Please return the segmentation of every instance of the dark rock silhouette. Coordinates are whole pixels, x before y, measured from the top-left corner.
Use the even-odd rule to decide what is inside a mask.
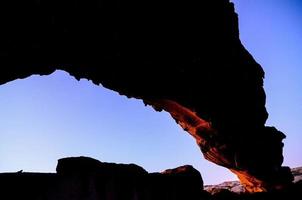
[[[148,198],[146,199],[199,199],[202,196],[206,195],[206,193],[202,191],[203,187],[203,181],[201,176],[199,172],[191,166],[187,165],[183,166],[173,169],[168,169],[161,173],[153,173],[149,174],[148,181],[148,187],[151,192],[146,195]]]
[[[60,159],[57,166],[57,173],[29,173],[25,172],[21,173],[4,173],[0,174],[0,199],[7,200],[80,200],[182,200],[186,199],[191,200],[237,200],[280,199],[295,199],[302,195],[302,181],[298,182],[285,189],[259,193],[244,193],[238,194],[222,188],[218,188],[210,193],[203,190],[203,183],[200,173],[191,166],[183,166],[173,169],[166,170],[161,173],[149,173],[139,166],[132,164],[118,164],[101,162],[91,158],[85,157],[68,158]]]
[[[68,158],[60,159],[57,166],[57,174],[27,173],[12,173],[0,174],[0,198],[4,200],[25,199],[72,200],[136,200],[151,200],[155,199],[170,200],[198,199],[203,195],[208,193],[202,191],[203,186],[201,176],[199,172],[191,166],[184,166],[161,173],[149,173],[139,166],[132,164],[127,164],[104,163],[91,158],[83,157]]]
[[[149,173],[142,168],[134,164],[125,164],[105,163],[101,162],[92,158],[84,157],[71,157],[69,158],[65,158],[58,160],[58,164],[56,170],[58,175],[71,175],[75,174],[88,175],[103,174],[107,176],[119,176],[124,175],[133,177],[136,176],[142,176],[147,174]]]
[[[238,21],[233,4],[226,0],[199,1],[195,0],[181,1],[177,0],[153,1],[132,0],[128,1],[114,0],[95,0],[89,1],[71,0],[13,0],[0,2],[0,21],[2,37],[0,39],[0,84],[20,78],[25,78],[34,74],[47,75],[58,69],[65,70],[77,79],[86,78],[97,84],[131,97],[142,99],[157,110],[165,110],[186,130],[195,138],[205,158],[210,161],[228,168],[237,175],[248,191],[267,191],[285,187],[291,183],[293,178],[288,167],[281,167],[283,161],[282,150],[285,135],[273,127],[265,127],[268,114],[265,108],[265,93],[263,87],[264,71],[242,45],[239,38]]]

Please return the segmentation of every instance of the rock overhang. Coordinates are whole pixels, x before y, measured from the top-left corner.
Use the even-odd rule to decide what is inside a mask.
[[[238,19],[233,6],[228,0],[218,1],[140,1],[134,0],[125,2],[120,0],[112,1],[102,0],[86,1],[50,0],[33,1],[16,1],[3,3],[0,23],[3,27],[0,51],[0,84],[19,78],[24,78],[34,74],[47,75],[58,69],[64,70],[77,79],[84,78],[127,96],[144,100],[144,102],[158,109],[167,111],[178,123],[196,139],[206,159],[230,169],[236,173],[250,191],[270,190],[290,183],[292,179],[289,168],[280,167],[283,161],[282,151],[284,134],[272,127],[266,127],[265,123],[268,116],[265,106],[265,93],[263,87],[264,72],[261,67],[245,49],[239,40]]]

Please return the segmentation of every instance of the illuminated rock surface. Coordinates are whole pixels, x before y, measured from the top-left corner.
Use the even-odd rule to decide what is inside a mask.
[[[205,190],[213,194],[218,192],[222,190],[228,190],[235,193],[243,193],[247,191],[239,181],[228,181],[217,185],[205,185],[204,190]],[[302,167],[292,168],[291,170],[294,177],[294,182],[297,183],[300,181],[302,181]]]
[[[297,182],[302,181],[302,167],[296,167],[298,168],[293,168],[292,171],[292,173],[294,177],[294,182]]]
[[[265,93],[263,89],[264,71],[242,45],[239,39],[238,20],[233,4],[226,0],[190,1],[174,1],[104,0],[83,1],[77,0],[13,0],[1,2],[0,9],[1,36],[0,41],[0,84],[20,78],[25,78],[34,74],[47,75],[58,69],[65,70],[77,79],[86,78],[97,84],[133,98],[143,99],[146,104],[153,106],[157,110],[166,110],[186,130],[195,138],[205,158],[234,172],[250,192],[271,190],[285,187],[291,183],[292,177],[289,168],[281,167],[283,160],[282,151],[284,134],[272,127],[264,127],[268,116],[265,106]]]

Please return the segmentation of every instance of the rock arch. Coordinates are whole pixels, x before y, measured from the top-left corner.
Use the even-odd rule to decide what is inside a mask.
[[[142,99],[157,110],[166,110],[186,130],[195,138],[205,158],[234,172],[251,192],[275,189],[291,183],[292,177],[289,168],[281,166],[283,161],[282,150],[285,135],[273,127],[266,127],[265,123],[268,116],[265,106],[265,93],[263,89],[264,72],[261,67],[245,49],[239,40],[238,19],[232,3],[227,0],[205,1],[177,1],[99,0],[86,1],[76,0],[16,0],[1,3],[0,21],[2,32],[0,51],[0,84],[19,78],[24,78],[33,74],[47,75],[58,69],[68,72],[77,79],[86,78],[129,97]]]

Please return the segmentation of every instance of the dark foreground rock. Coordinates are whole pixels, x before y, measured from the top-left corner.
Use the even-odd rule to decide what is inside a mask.
[[[203,182],[200,173],[191,166],[184,166],[174,169],[167,170],[162,173],[149,173],[139,166],[132,164],[118,164],[101,162],[91,158],[83,157],[68,158],[60,159],[57,166],[57,173],[50,174],[40,173],[6,173],[0,174],[0,200],[33,200],[37,199],[42,200],[132,200],[164,200],[197,199],[202,195]]]
[[[68,158],[60,159],[57,168],[57,173],[24,173],[20,172],[14,173],[4,173],[0,174],[0,199],[3,200],[221,200],[268,199],[284,199],[289,200],[302,195],[302,182],[298,182],[287,188],[282,190],[266,193],[244,194],[238,194],[225,189],[221,189],[211,193],[203,190],[203,182],[200,173],[191,166],[183,166],[173,169],[166,170],[161,173],[149,173],[139,166],[132,164],[122,164],[106,163],[85,157]]]

